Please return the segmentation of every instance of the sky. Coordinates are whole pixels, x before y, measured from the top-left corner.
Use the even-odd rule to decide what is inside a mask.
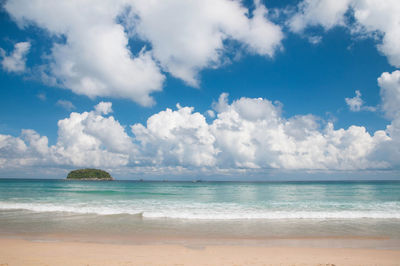
[[[263,1],[209,0],[139,0],[71,1],[7,0],[0,3],[0,178],[63,178],[71,169],[91,167],[105,169],[118,179],[283,180],[400,179],[400,2],[396,0],[310,0],[290,1],[268,0]]]

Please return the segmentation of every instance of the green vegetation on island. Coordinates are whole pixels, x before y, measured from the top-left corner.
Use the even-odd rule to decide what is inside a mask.
[[[98,169],[78,169],[70,172],[69,173],[67,177],[68,180],[114,180],[108,172]]]

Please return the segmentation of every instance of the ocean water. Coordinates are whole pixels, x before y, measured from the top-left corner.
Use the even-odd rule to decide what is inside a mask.
[[[0,179],[0,234],[6,235],[21,234],[103,234],[127,236],[147,235],[223,237],[257,238],[280,237],[325,237],[333,236],[386,237],[400,239],[400,182],[263,182],[178,182],[90,181],[40,180]]]

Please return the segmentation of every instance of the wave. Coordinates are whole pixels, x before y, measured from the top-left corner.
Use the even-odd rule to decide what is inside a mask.
[[[237,207],[227,204],[225,207],[220,205],[214,206],[211,204],[204,204],[200,207],[182,206],[179,207],[162,205],[143,207],[138,206],[134,207],[130,206],[88,206],[76,205],[78,206],[37,203],[20,203],[0,202],[0,210],[29,211],[37,213],[46,213],[50,212],[84,214],[109,215],[130,215],[134,217],[153,219],[161,218],[168,219],[208,220],[258,220],[262,219],[266,220],[281,219],[363,219],[400,219],[400,210],[396,208],[393,210],[390,203],[383,208],[377,208],[373,210],[303,210],[299,208],[296,210],[282,210],[260,209],[247,208],[243,206]]]

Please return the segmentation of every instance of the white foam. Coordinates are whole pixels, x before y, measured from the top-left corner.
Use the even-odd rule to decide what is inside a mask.
[[[292,205],[289,209],[280,210],[257,207],[258,208],[228,203],[209,204],[203,203],[188,203],[184,204],[176,202],[144,201],[139,202],[117,202],[102,205],[76,204],[69,203],[61,205],[62,204],[36,203],[0,202],[0,210],[26,210],[39,213],[50,212],[64,212],[82,214],[113,215],[121,214],[140,215],[145,218],[160,218],[183,219],[212,220],[275,219],[361,219],[365,218],[374,219],[400,219],[400,207],[398,203],[386,203],[363,205],[358,209],[350,209],[346,210],[321,208],[306,208],[300,206],[295,210]]]

